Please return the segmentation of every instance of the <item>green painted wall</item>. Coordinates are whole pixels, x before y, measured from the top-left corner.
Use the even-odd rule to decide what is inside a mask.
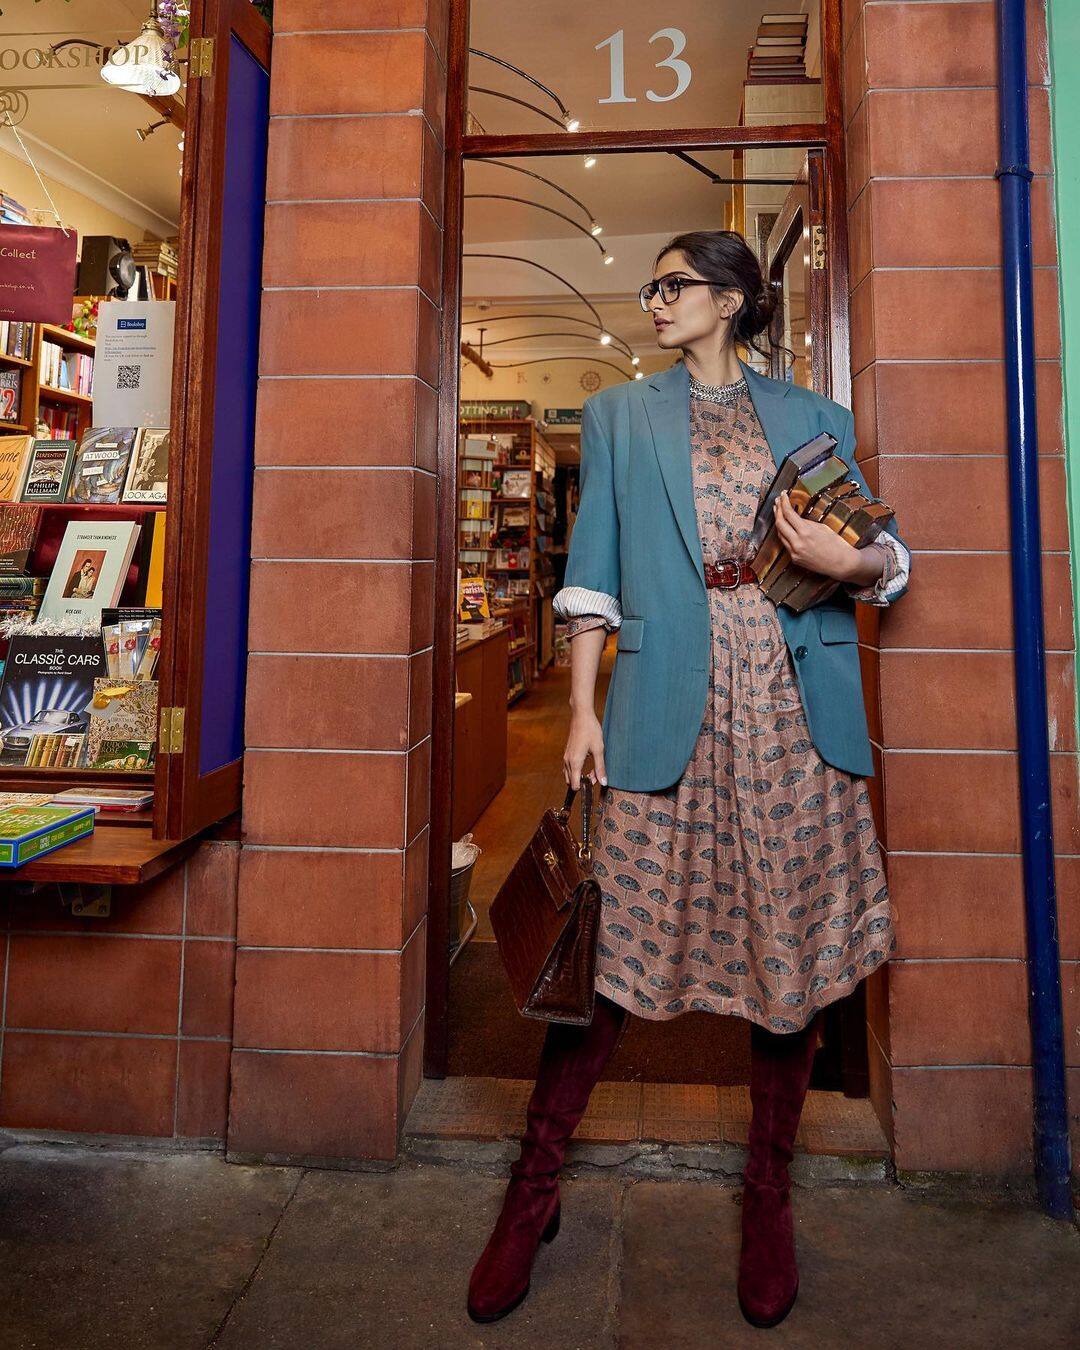
[[[1077,686],[1080,690],[1080,134],[1080,3],[1076,0],[1047,0],[1052,88],[1051,101],[1053,128],[1057,240],[1058,246],[1062,327],[1066,468],[1074,609],[1074,633],[1077,639]],[[1080,702],[1078,698],[1077,721],[1080,728]]]

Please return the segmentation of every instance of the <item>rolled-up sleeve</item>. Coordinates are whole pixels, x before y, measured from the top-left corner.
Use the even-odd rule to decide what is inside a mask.
[[[865,587],[856,587],[850,582],[845,588],[852,599],[879,606],[891,605],[906,592],[910,580],[911,560],[910,551],[900,536],[896,521],[892,520],[868,547],[878,548],[884,555],[882,576],[874,583]],[[856,445],[853,416],[848,411],[837,454],[849,467],[851,476],[870,500],[881,501],[869,488],[856,460]]]
[[[589,399],[585,401],[582,418],[579,508],[571,535],[563,588],[553,597],[553,611],[562,619],[592,614],[602,615],[609,629],[616,629],[622,622],[619,521],[614,491],[613,456],[612,446]]]

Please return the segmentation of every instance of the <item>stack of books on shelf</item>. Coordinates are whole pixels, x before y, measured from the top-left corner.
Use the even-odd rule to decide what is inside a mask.
[[[0,353],[21,360],[29,360],[32,354],[34,338],[34,325],[28,322],[8,321],[0,321]]]
[[[136,265],[146,267],[151,271],[175,281],[178,274],[178,256],[175,249],[166,241],[146,240],[134,244],[131,250],[133,259]]]
[[[40,377],[42,384],[54,389],[73,392],[85,396],[92,395],[94,358],[87,353],[67,350],[62,346],[43,337],[40,354]]]
[[[18,201],[9,194],[0,189],[0,224],[8,224],[29,225],[33,223],[26,208]]]
[[[805,13],[768,13],[761,17],[755,43],[749,54],[747,80],[765,81],[806,77],[805,54],[809,16]]]

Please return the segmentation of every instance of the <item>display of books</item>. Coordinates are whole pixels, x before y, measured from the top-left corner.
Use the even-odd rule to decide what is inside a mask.
[[[97,680],[105,673],[105,657],[98,637],[46,637],[24,632],[11,638],[0,687],[0,765],[24,765],[30,767],[77,767],[81,762],[89,721],[88,705]]]
[[[91,806],[100,811],[111,812],[126,812],[144,810],[153,803],[153,789],[125,788],[93,788],[71,789],[55,794],[51,799],[54,804],[73,806]]]
[[[161,611],[155,608],[109,608],[102,611],[102,635],[106,656],[108,677],[115,680],[141,680],[154,678],[161,642]]]
[[[95,759],[87,766],[96,770],[104,770],[116,772],[127,772],[147,770],[153,768],[155,756],[155,743],[150,741],[116,740],[105,739],[96,750]]]
[[[532,471],[527,469],[510,469],[502,471],[501,496],[529,500],[532,490]]]
[[[132,455],[121,499],[126,503],[165,503],[167,499],[169,448],[169,429],[145,428],[139,431],[138,438]]]
[[[37,439],[33,443],[21,492],[21,501],[29,503],[60,503],[67,499],[77,446],[73,439]]]
[[[53,567],[38,619],[100,622],[103,607],[116,605],[121,595],[140,530],[139,524],[132,521],[75,520],[68,523]]]
[[[19,370],[0,370],[0,422],[18,422],[21,408],[21,393],[22,379]]]
[[[0,574],[21,573],[25,572],[36,541],[42,514],[40,508],[29,504],[0,503]]]
[[[75,503],[116,504],[120,502],[129,466],[138,436],[137,428],[91,428],[85,432],[78,448],[72,473],[68,496],[68,500]]]

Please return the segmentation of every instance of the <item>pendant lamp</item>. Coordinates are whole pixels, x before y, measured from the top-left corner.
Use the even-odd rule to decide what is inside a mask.
[[[101,78],[113,86],[132,92],[162,97],[174,94],[179,90],[181,83],[172,54],[168,49],[164,33],[156,14],[156,8],[148,17],[138,35],[128,43],[113,49],[101,69]]]

